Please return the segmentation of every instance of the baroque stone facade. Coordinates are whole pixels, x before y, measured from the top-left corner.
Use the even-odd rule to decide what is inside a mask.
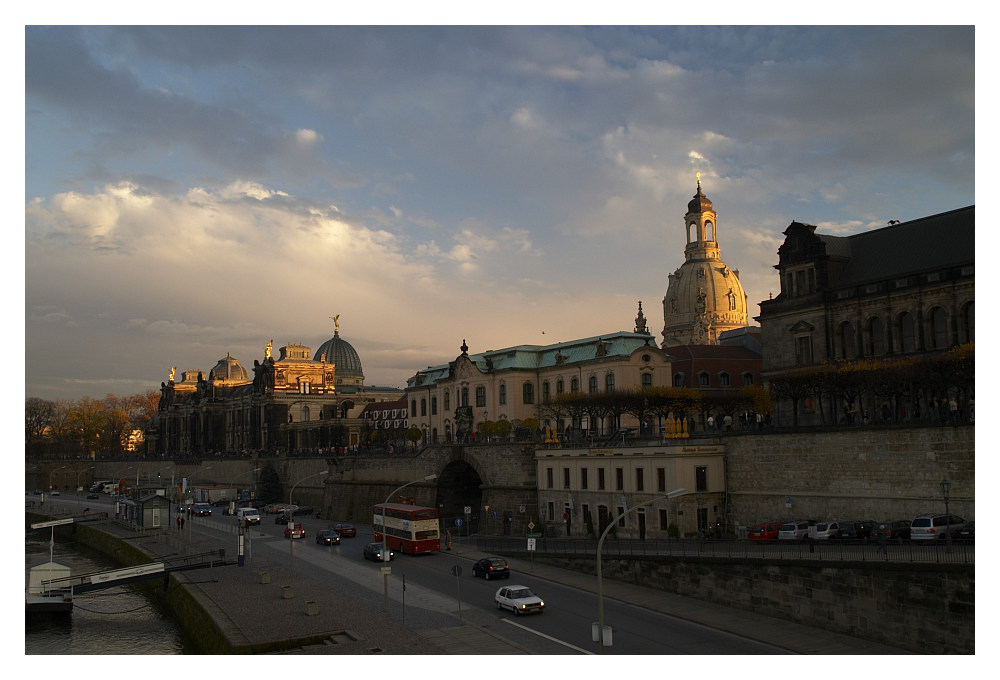
[[[763,352],[763,377],[765,382],[833,362],[863,359],[880,360],[941,354],[958,345],[974,342],[975,256],[975,210],[972,206],[845,237],[817,233],[815,226],[793,221],[784,232],[786,238],[779,251],[780,294],[759,304]],[[824,422],[819,406],[809,399],[797,418],[799,426]],[[792,424],[791,407],[776,401],[775,416],[777,424]],[[909,418],[919,409],[929,411],[930,404],[911,403],[902,405]]]
[[[159,409],[146,434],[147,450],[158,456],[197,456],[229,454],[322,452],[358,446],[365,430],[360,414],[365,405],[401,397],[401,391],[382,388],[366,388],[360,360],[354,348],[339,336],[339,320],[334,317],[337,327],[333,338],[324,343],[314,357],[306,345],[290,343],[280,348],[278,359],[272,356],[273,342],[268,342],[262,359],[254,359],[252,375],[229,353],[208,374],[195,370],[184,371],[180,382],[175,380],[175,370],[171,369],[169,380],[161,384]],[[337,362],[344,365],[344,377]]]
[[[541,427],[554,427],[562,433],[567,427],[604,434],[607,423],[574,422],[571,418],[557,422],[543,414],[542,407],[549,399],[565,393],[593,393],[671,385],[670,365],[666,353],[656,346],[652,336],[646,331],[640,303],[637,332],[620,332],[547,346],[524,345],[470,355],[463,341],[462,353],[455,361],[420,371],[408,381],[409,423],[422,429],[427,443],[467,441],[476,440],[480,423],[505,420],[515,429],[528,419],[536,419]]]

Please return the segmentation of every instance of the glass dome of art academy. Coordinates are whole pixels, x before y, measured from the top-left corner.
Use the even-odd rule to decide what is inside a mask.
[[[747,327],[747,296],[740,282],[738,270],[732,270],[721,260],[718,239],[717,215],[710,200],[703,194],[699,174],[697,192],[689,203],[685,219],[686,235],[685,262],[668,277],[668,288],[663,300],[664,322],[662,347],[682,345],[705,345],[718,344],[720,332]]]
[[[364,377],[361,360],[357,352],[351,344],[339,336],[339,315],[333,318],[336,326],[334,336],[320,346],[313,357],[313,361],[324,361],[335,366],[335,384],[338,391],[346,393],[360,389],[364,383]]]

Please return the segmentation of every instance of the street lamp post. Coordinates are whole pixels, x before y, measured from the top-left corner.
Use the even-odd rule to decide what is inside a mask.
[[[945,522],[946,530],[947,553],[952,551],[952,538],[950,526],[949,494],[952,483],[946,478],[940,482],[945,504],[945,513],[947,517]]]
[[[291,488],[289,495],[289,524],[294,526],[294,522],[291,513],[292,497],[294,490],[298,484],[313,477],[327,475],[329,471],[323,471],[305,477],[297,481]],[[291,529],[289,527],[289,541],[290,567],[293,563],[293,544],[294,542]]]
[[[662,499],[668,499],[685,493],[686,489],[679,488],[664,495],[636,505],[630,508],[612,519],[605,528],[599,540],[597,550],[598,609],[598,626],[597,635],[601,654],[604,650],[604,617],[602,563],[602,551],[604,540],[619,520],[628,514],[636,511],[640,508],[650,505]]]
[[[387,543],[387,533],[385,519],[385,504],[389,503],[393,496],[403,489],[411,485],[424,481],[432,481],[439,477],[435,474],[430,474],[420,479],[414,480],[402,485],[393,491],[387,496],[382,508],[382,545],[381,556],[383,562],[389,562],[389,553]],[[384,566],[383,570],[384,592],[384,604],[385,612],[389,613],[388,596],[388,580],[389,568]]]

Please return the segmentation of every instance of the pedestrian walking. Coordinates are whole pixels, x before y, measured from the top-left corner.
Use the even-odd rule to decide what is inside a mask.
[[[181,529],[181,516],[182,515],[178,514],[175,519],[176,528],[179,530]]]

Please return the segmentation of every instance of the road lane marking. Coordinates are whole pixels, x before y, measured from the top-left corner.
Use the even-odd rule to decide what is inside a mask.
[[[515,626],[523,630],[542,637],[556,643],[570,648],[583,654],[588,654],[593,655],[593,652],[577,647],[571,644],[545,634],[505,618],[502,618],[501,621],[508,624]]]

